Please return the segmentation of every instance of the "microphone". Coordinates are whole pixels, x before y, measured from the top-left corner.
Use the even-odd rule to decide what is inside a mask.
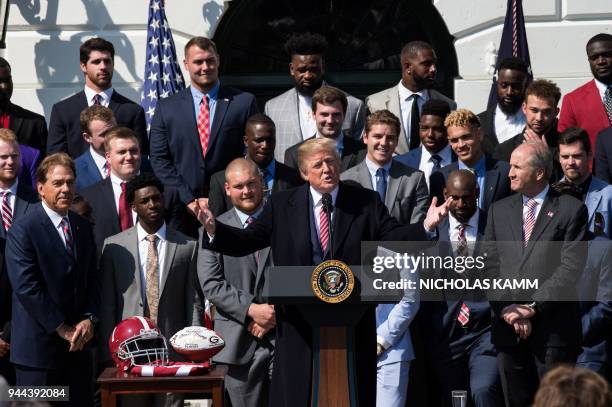
[[[326,215],[328,221],[329,229],[329,246],[330,258],[332,259],[334,258],[333,239],[333,227],[331,219],[331,215],[333,210],[333,204],[331,194],[325,192],[322,196],[322,208]]]
[[[333,206],[331,194],[325,192],[322,196],[322,201],[323,211],[329,215],[330,215],[333,210]]]

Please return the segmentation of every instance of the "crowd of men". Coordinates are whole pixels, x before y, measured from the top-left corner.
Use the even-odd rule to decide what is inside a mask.
[[[451,257],[473,254],[475,242],[514,241],[519,245],[497,248],[495,267],[518,266],[546,284],[561,281],[576,286],[583,301],[565,302],[535,295],[532,301],[459,300],[416,302],[408,300],[368,307],[355,330],[356,393],[361,406],[452,406],[452,390],[467,390],[470,406],[526,406],[532,404],[541,378],[559,363],[583,365],[611,381],[612,289],[612,249],[602,243],[611,236],[612,203],[612,34],[599,34],[590,39],[585,48],[594,79],[563,97],[554,82],[531,78],[527,65],[517,57],[498,61],[497,105],[476,115],[434,89],[437,62],[435,50],[424,41],[409,42],[401,51],[401,78],[397,85],[360,100],[324,81],[327,42],[320,34],[291,35],[285,46],[295,87],[268,101],[260,114],[254,95],[220,83],[218,50],[211,40],[198,36],[186,43],[184,65],[192,85],[158,101],[148,135],[143,108],[113,89],[114,45],[100,37],[87,40],[80,48],[80,65],[85,81],[84,90],[53,105],[48,131],[44,117],[11,103],[13,88],[10,63],[0,57],[0,254],[0,375],[19,386],[70,385],[70,405],[93,406],[95,376],[112,362],[107,343],[116,324],[132,315],[150,317],[168,339],[183,327],[205,323],[207,301],[214,306],[214,328],[227,343],[213,361],[228,366],[225,387],[232,406],[306,406],[312,398],[313,348],[318,339],[297,307],[268,305],[263,290],[270,266],[314,266],[331,257],[349,264],[361,263],[361,241],[445,241]],[[125,398],[126,405],[183,405],[182,394]],[[332,199],[331,226],[323,208],[324,194]],[[556,241],[559,245],[536,245],[537,241]]]

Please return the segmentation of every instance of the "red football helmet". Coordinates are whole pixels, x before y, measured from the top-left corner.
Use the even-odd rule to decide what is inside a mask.
[[[166,340],[159,330],[154,322],[147,318],[138,316],[134,316],[126,319],[119,323],[114,329],[109,341],[109,348],[113,359],[117,367],[121,371],[129,371],[132,367],[145,365],[154,366],[162,366],[168,364],[168,349]]]

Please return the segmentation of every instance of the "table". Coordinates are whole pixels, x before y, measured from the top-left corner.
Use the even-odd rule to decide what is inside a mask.
[[[116,407],[116,402],[117,394],[166,393],[170,392],[187,393],[211,393],[214,407],[223,406],[224,392],[224,378],[227,370],[227,366],[222,366],[216,365],[212,370],[203,375],[178,377],[140,377],[118,372],[116,367],[106,368],[97,380],[101,388],[102,407]]]

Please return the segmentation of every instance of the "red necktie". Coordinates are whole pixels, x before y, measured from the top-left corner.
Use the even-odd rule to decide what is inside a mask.
[[[457,319],[461,325],[463,327],[467,327],[467,325],[469,321],[470,314],[470,310],[468,306],[464,303],[462,303]]]
[[[523,244],[526,248],[528,243],[534,227],[536,221],[535,216],[536,208],[538,204],[535,199],[529,199],[526,203],[527,209],[527,213],[525,217],[524,223],[523,238]]]
[[[326,253],[328,245],[329,237],[329,224],[327,215],[323,209],[322,204],[319,208],[320,233],[319,235],[322,251],[324,253]]]
[[[125,192],[126,182],[121,182],[121,193],[119,199],[119,214],[120,226],[121,232],[133,226],[133,221],[131,211],[127,199]]]
[[[11,225],[13,220],[12,211],[9,204],[9,199],[10,191],[7,190],[3,193],[1,211],[2,216],[2,220],[5,231],[8,231]]]
[[[200,109],[197,122],[197,125],[203,157],[205,157],[207,151],[209,140],[210,128],[210,118],[208,98],[207,96],[204,96],[201,101],[200,105]]]

